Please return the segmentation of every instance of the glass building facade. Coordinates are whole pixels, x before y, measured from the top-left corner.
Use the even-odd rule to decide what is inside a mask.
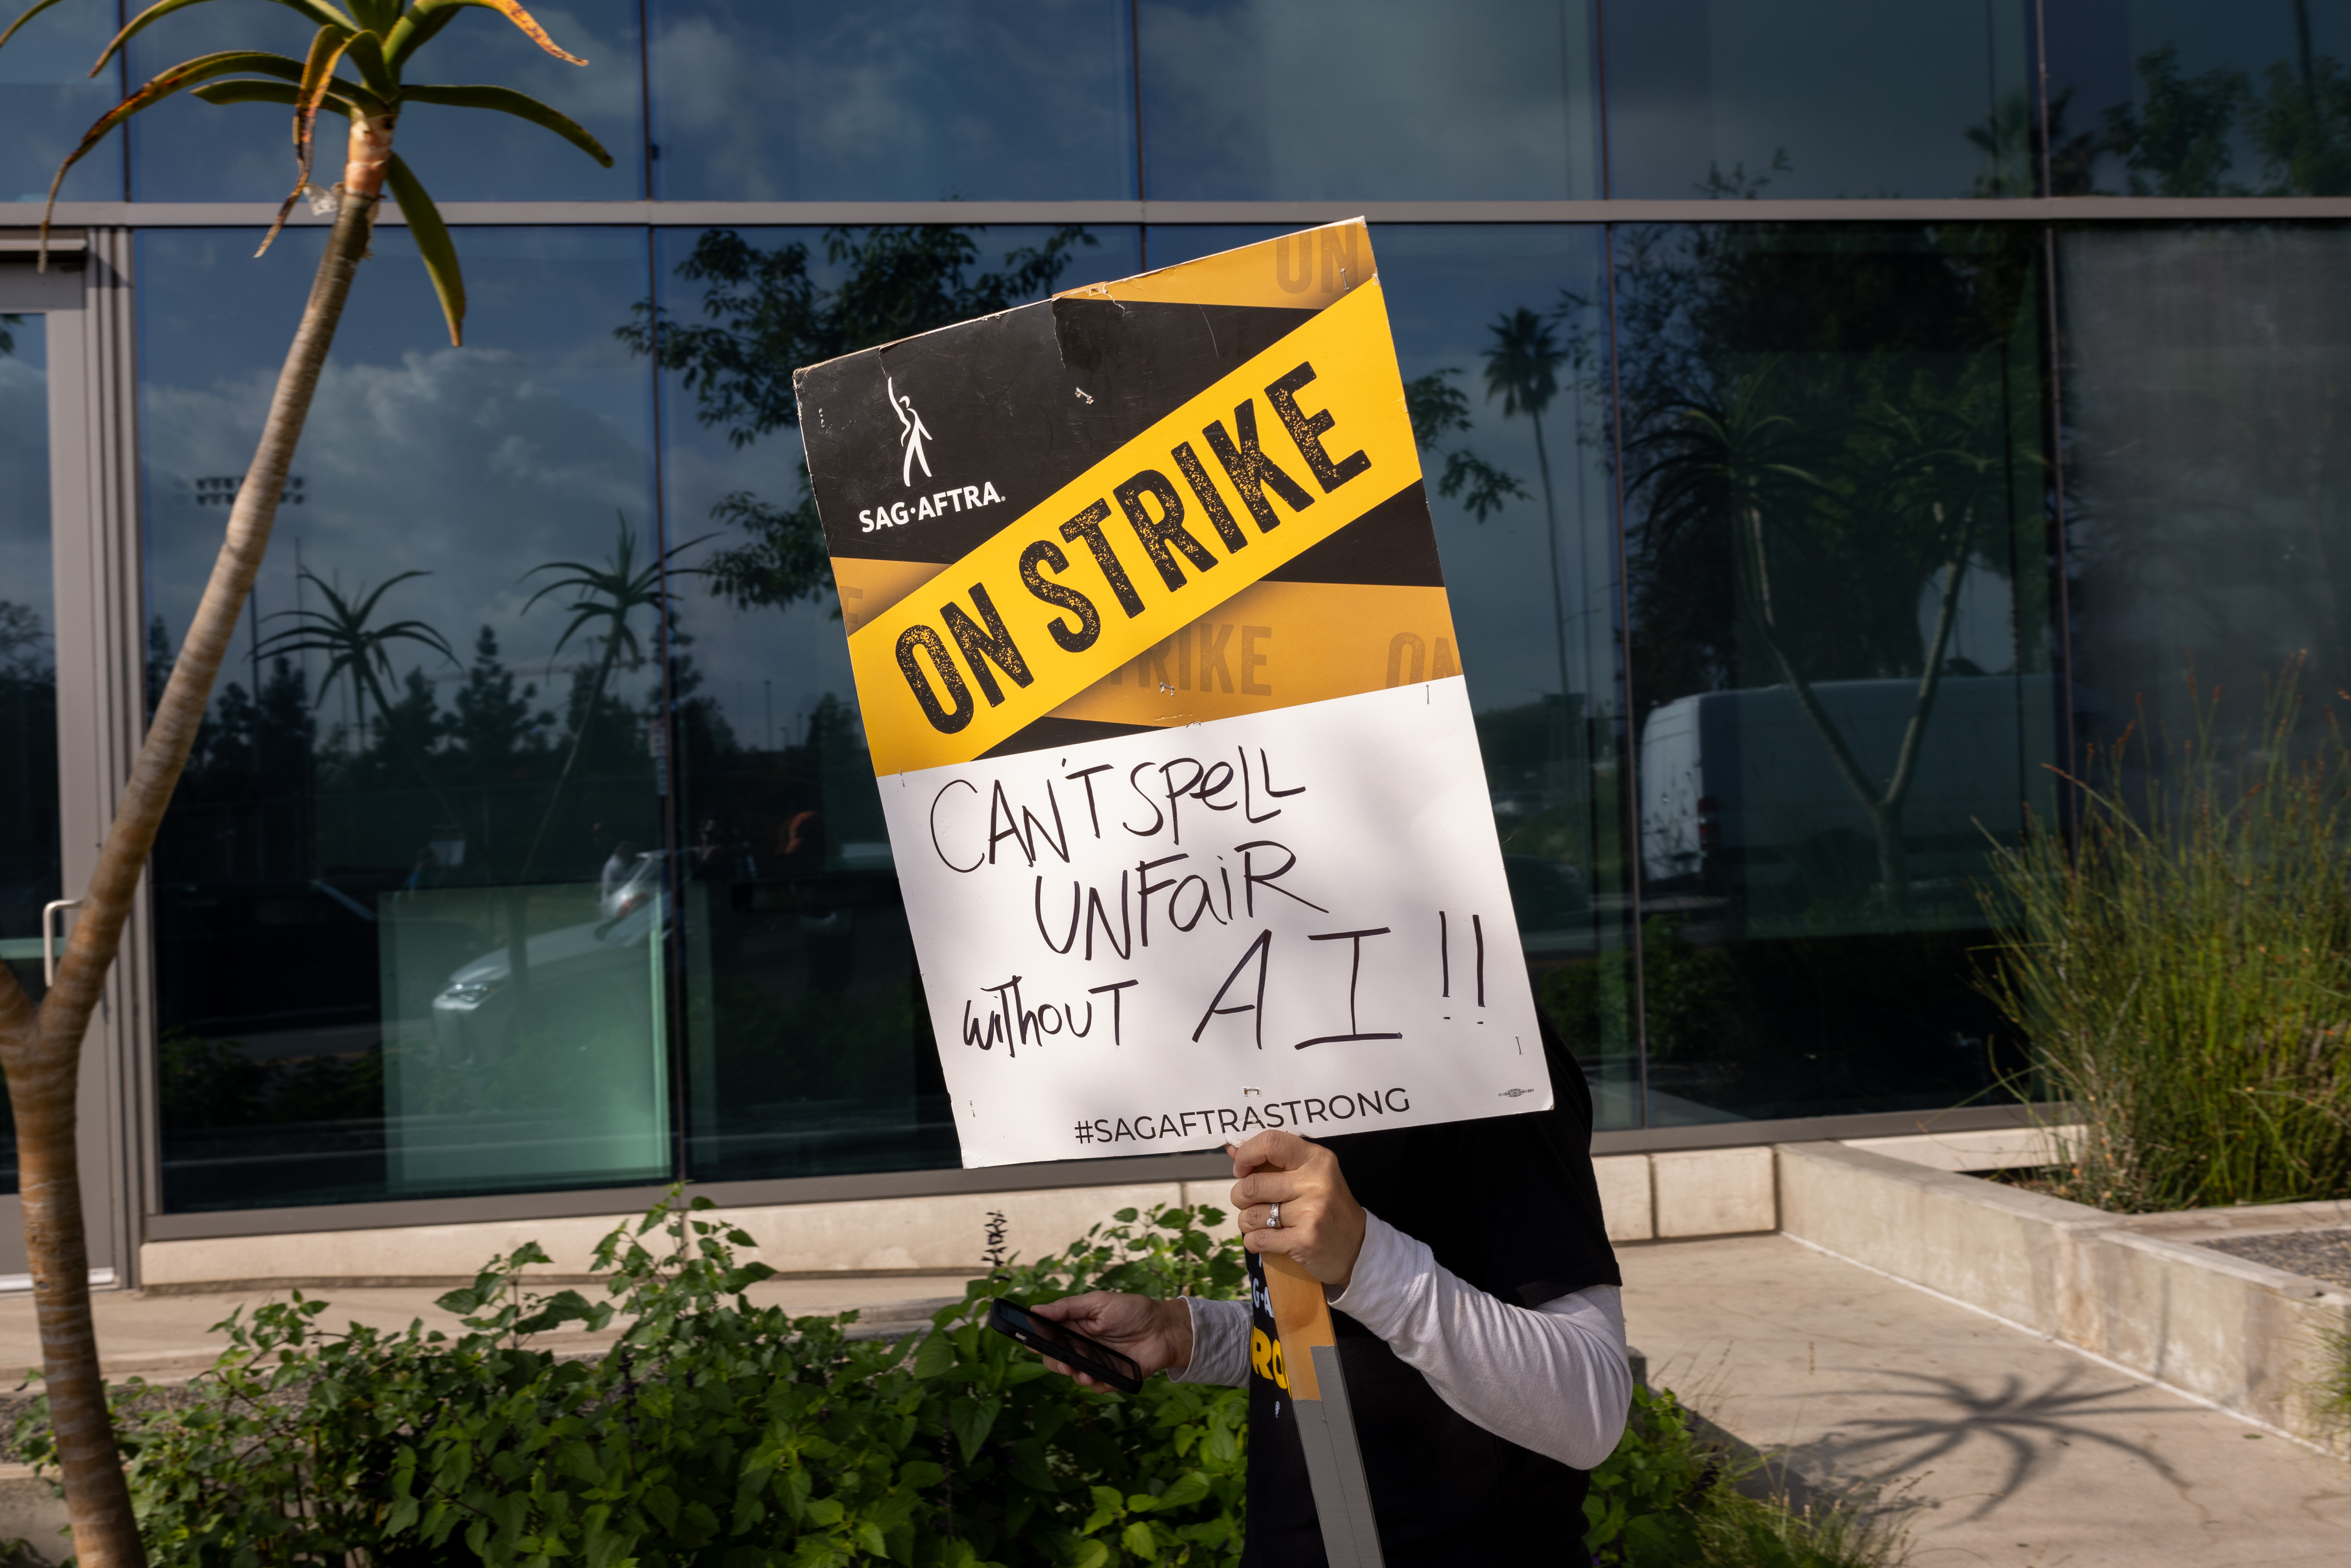
[[[406,230],[380,228],[319,391],[252,607],[156,853],[123,1012],[129,1207],[162,1218],[640,1188],[684,1177],[789,1196],[802,1178],[896,1176],[913,1192],[960,1163],[849,677],[840,601],[813,539],[789,378],[797,364],[1338,216],[1370,214],[1461,643],[1392,650],[1391,681],[1466,674],[1535,992],[1579,1055],[1618,1142],[2008,1103],[2021,1053],[1980,991],[1987,852],[2063,815],[2058,773],[2129,713],[2188,717],[2188,674],[2245,690],[2300,657],[2316,691],[2351,684],[2351,481],[2335,423],[2351,366],[2351,1],[1860,0],[1058,0],[1016,8],[932,0],[877,10],[776,0],[569,0],[533,9],[590,68],[565,67],[483,11],[445,35],[468,68],[562,106],[615,152],[609,171],[519,121],[425,107],[401,125],[402,151],[451,215],[472,298],[466,345],[452,349]],[[279,112],[174,99],[73,172],[61,220],[120,262],[127,343],[68,389],[122,413],[123,549],[63,555],[47,319],[9,304],[22,249],[0,252],[0,956],[37,987],[43,908],[72,881],[60,807],[104,767],[61,740],[57,583],[132,605],[111,621],[131,725],[167,676],[249,456],[324,231],[307,222],[252,256],[289,171]],[[298,47],[300,20],[268,0],[208,5],[155,26],[91,84],[113,9],[97,0],[47,11],[0,58],[0,187],[29,226],[61,152],[126,83],[228,42]]]

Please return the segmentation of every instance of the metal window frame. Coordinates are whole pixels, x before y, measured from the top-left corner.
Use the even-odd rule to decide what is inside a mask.
[[[664,227],[914,225],[1305,225],[1362,216],[1375,224],[1688,224],[1719,223],[1886,224],[2315,221],[2351,220],[2351,197],[2155,198],[2092,196],[1981,199],[1420,201],[1286,201],[762,202],[665,201],[447,202],[439,208],[452,226],[613,225]],[[162,227],[266,226],[277,215],[272,203],[61,203],[57,216],[60,225]],[[298,211],[293,225],[325,227],[325,221]],[[389,208],[379,221],[395,227],[404,220]]]
[[[86,885],[143,731],[131,239],[128,230],[108,227],[53,234],[47,271],[33,267],[39,237],[30,231],[0,230],[0,300],[44,314],[47,329],[55,648],[57,659],[62,879],[69,894]],[[78,1095],[82,1176],[93,1262],[122,1282],[134,1281],[147,1185],[152,1097],[152,969],[147,892],[143,884],[85,1044]]]

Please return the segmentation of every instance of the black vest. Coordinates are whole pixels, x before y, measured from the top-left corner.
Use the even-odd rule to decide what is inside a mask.
[[[1343,1135],[1327,1139],[1357,1200],[1401,1231],[1429,1243],[1439,1265],[1504,1301],[1531,1307],[1590,1285],[1622,1283],[1605,1233],[1589,1154],[1592,1112],[1587,1084],[1545,1019],[1541,1027],[1556,1103],[1550,1112],[1438,1126]],[[1332,1317],[1387,1568],[1474,1563],[1583,1563],[1584,1473],[1499,1437],[1453,1412],[1420,1375],[1342,1311]],[[1313,1497],[1282,1372],[1259,1260],[1251,1254],[1250,1409],[1245,1568],[1324,1568],[1325,1558]]]

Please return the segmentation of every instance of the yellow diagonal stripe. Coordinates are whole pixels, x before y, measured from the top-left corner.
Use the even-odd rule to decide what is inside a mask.
[[[1418,460],[1377,279],[1368,281],[1164,418],[905,598],[852,632],[848,641],[872,755],[879,775],[949,765],[977,757],[1342,528],[1419,477]],[[1266,529],[1217,453],[1218,440],[1237,449],[1246,404],[1262,454],[1309,502],[1293,507],[1269,480],[1263,501],[1275,525]],[[1024,556],[1038,584],[1082,595],[1097,625],[1088,636],[1085,613],[1035,591],[1023,575]],[[1165,526],[1167,495],[1181,502],[1181,538]],[[1195,485],[1208,484],[1227,521],[1223,528]],[[1232,549],[1224,528],[1238,531],[1242,545]],[[1155,533],[1166,565],[1155,561]]]

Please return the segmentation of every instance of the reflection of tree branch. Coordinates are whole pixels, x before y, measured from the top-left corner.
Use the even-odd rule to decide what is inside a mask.
[[[761,607],[784,608],[804,598],[814,599],[832,586],[829,553],[802,464],[800,502],[789,509],[773,506],[748,491],[735,491],[721,498],[711,509],[711,517],[738,528],[749,542],[713,551],[703,563],[714,592],[745,609]],[[832,615],[841,618],[837,601]]]
[[[1460,374],[1458,368],[1447,367],[1420,377],[1405,385],[1406,404],[1417,447],[1426,454],[1445,457],[1445,465],[1437,488],[1443,497],[1458,499],[1480,523],[1503,508],[1509,500],[1529,495],[1519,479],[1462,445],[1447,450],[1443,441],[1449,434],[1472,429],[1467,396],[1448,380]]]
[[[1062,225],[1044,244],[1008,251],[999,269],[970,274],[980,258],[977,226],[906,225],[828,230],[823,242],[826,259],[846,273],[830,288],[817,281],[809,246],[799,241],[763,250],[729,228],[705,231],[675,271],[679,279],[703,287],[699,321],[683,321],[653,300],[641,301],[615,335],[635,353],[653,357],[695,394],[699,423],[721,429],[737,449],[799,423],[793,369],[1014,307],[1050,293],[1079,248],[1099,242],[1080,225]],[[711,517],[744,529],[747,542],[717,551],[705,565],[716,591],[742,607],[786,607],[831,588],[829,559],[803,462],[800,500],[786,508],[738,489],[714,505]]]

